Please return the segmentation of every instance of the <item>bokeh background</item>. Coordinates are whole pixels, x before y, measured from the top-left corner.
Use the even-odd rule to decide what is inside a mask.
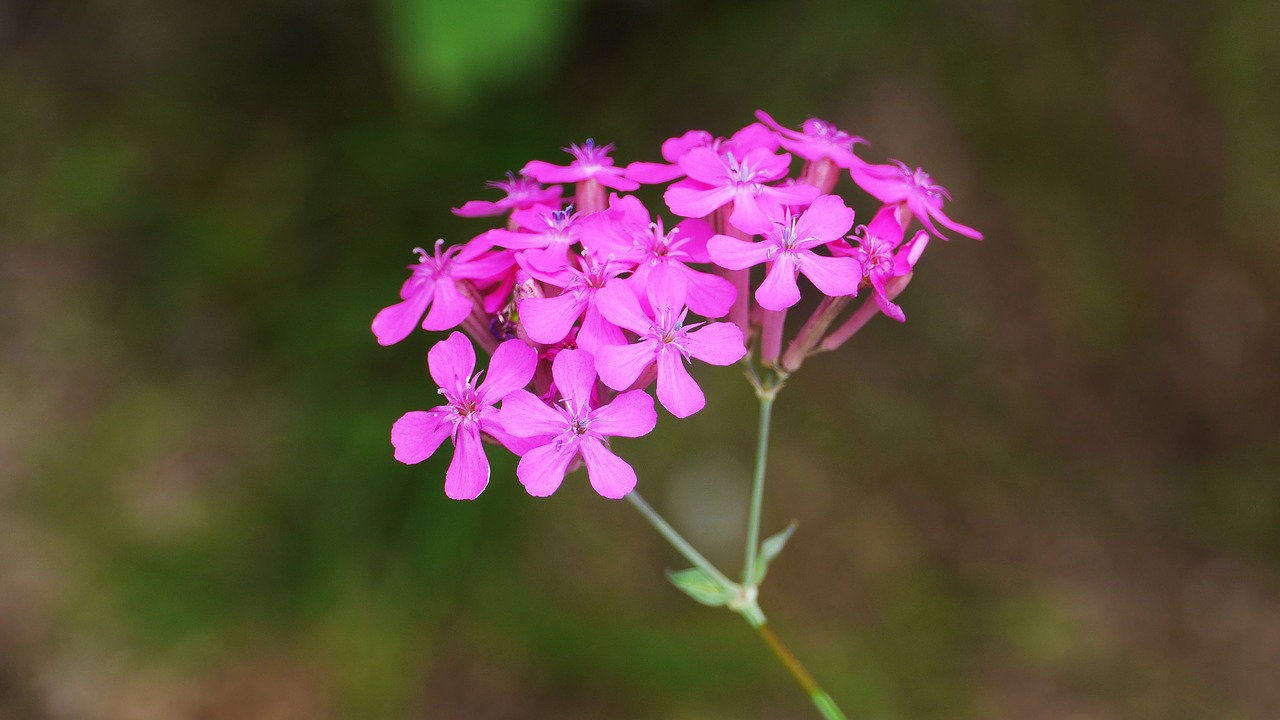
[[[394,300],[413,246],[467,238],[487,226],[447,212],[467,199],[495,197],[482,183],[585,137],[617,143],[619,161],[656,160],[661,139],[697,127],[728,135],[763,107],[790,126],[814,114],[873,141],[864,157],[923,165],[955,195],[950,214],[988,237],[932,245],[902,301],[910,321],[877,320],[840,352],[812,359],[782,395],[777,411],[765,531],[801,522],[761,598],[774,624],[853,718],[1263,719],[1280,717],[1280,15],[1273,0],[1080,2],[543,0],[97,0],[0,2],[0,718],[31,720],[422,718],[812,718],[807,701],[739,619],[688,602],[661,575],[682,563],[627,505],[595,498],[578,475],[548,501],[527,498],[504,460],[479,501],[448,502],[438,461],[408,468],[392,461],[387,430],[401,413],[435,404],[424,361],[428,334],[382,349],[367,330],[374,312]],[[755,405],[736,369],[702,368],[712,402],[705,412],[624,445],[648,498],[726,568],[739,562]],[[865,214],[872,208],[846,178],[839,187]]]

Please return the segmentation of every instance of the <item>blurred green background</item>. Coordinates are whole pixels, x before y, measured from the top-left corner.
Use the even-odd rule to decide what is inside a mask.
[[[661,575],[683,564],[628,506],[594,497],[579,474],[549,501],[527,498],[505,459],[479,501],[448,502],[438,461],[408,468],[392,461],[388,427],[401,413],[436,403],[423,363],[428,334],[380,349],[367,328],[375,312],[394,300],[413,246],[466,238],[488,226],[447,212],[470,198],[495,199],[482,183],[588,137],[618,143],[618,161],[657,160],[660,140],[696,127],[728,135],[763,107],[788,126],[817,115],[873,141],[865,156],[922,165],[955,195],[951,217],[984,230],[986,242],[934,243],[904,296],[905,326],[878,319],[843,350],[810,361],[778,402],[765,531],[801,521],[761,597],[765,612],[852,718],[1280,718],[1280,529],[1280,6],[1269,0],[1218,2],[679,2],[675,0],[226,0],[9,1],[0,5],[0,719],[811,718],[816,714],[742,621],[687,601]],[[620,447],[639,467],[643,492],[718,563],[738,566],[755,407],[736,369],[702,368],[709,409]],[[839,190],[871,213],[846,177]]]

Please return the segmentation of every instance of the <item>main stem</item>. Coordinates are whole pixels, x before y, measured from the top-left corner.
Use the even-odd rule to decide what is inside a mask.
[[[749,513],[744,566],[742,580],[744,586],[754,588],[758,582],[755,569],[759,544],[759,536],[763,497],[763,492],[773,404],[780,386],[776,384],[761,384],[755,388],[760,401],[760,413],[750,509]]]

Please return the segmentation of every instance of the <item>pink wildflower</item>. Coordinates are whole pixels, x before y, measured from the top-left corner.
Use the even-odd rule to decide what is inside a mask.
[[[538,439],[538,444],[524,454],[517,468],[517,476],[532,496],[549,496],[560,486],[572,461],[579,457],[583,458],[592,488],[605,498],[619,499],[634,489],[637,479],[633,468],[609,449],[607,437],[638,437],[647,434],[655,427],[657,419],[652,397],[640,389],[620,394],[609,404],[593,407],[592,399],[596,376],[592,355],[585,350],[562,350],[554,357],[552,371],[556,387],[563,400],[551,407],[527,391],[517,390],[508,395],[501,411],[504,426],[514,435]]]
[[[615,284],[600,292],[598,302],[602,314],[610,321],[637,334],[638,342],[599,348],[596,367],[604,384],[617,391],[631,386],[651,364],[657,363],[657,396],[662,405],[676,417],[687,417],[705,407],[705,396],[683,364],[690,357],[715,365],[728,366],[740,360],[746,353],[741,330],[733,323],[684,324],[688,311],[685,304],[686,288],[684,279],[675,274],[663,274],[652,279],[648,286],[648,299],[653,311],[652,318],[643,312],[636,297],[629,289]]]
[[[518,305],[520,321],[531,340],[543,344],[555,344],[566,338],[578,319],[582,318],[576,341],[579,347],[594,352],[602,345],[624,343],[625,339],[617,327],[604,320],[597,307],[598,292],[616,279],[619,274],[630,270],[630,266],[586,250],[581,259],[582,270],[567,264],[559,273],[545,274],[532,267],[525,268],[535,278],[564,288],[560,294],[552,297],[531,297],[520,300]]]
[[[414,411],[405,414],[392,426],[391,437],[395,459],[407,464],[416,464],[432,456],[446,437],[450,437],[455,447],[454,457],[446,473],[445,492],[451,499],[474,499],[483,491],[489,481],[490,467],[483,448],[482,432],[503,440],[506,435],[498,412],[493,406],[512,392],[527,385],[533,376],[537,360],[537,352],[520,340],[511,340],[499,345],[492,358],[488,377],[476,387],[481,373],[473,374],[476,358],[471,342],[459,332],[454,332],[428,352],[429,371],[448,403],[428,411]]]
[[[741,270],[765,262],[772,263],[762,284],[757,288],[755,296],[761,307],[770,310],[782,310],[796,304],[801,297],[796,275],[803,274],[826,295],[836,297],[856,292],[861,275],[858,263],[848,258],[822,256],[814,252],[815,248],[839,240],[853,225],[854,213],[836,195],[825,195],[818,198],[798,217],[792,217],[790,210],[776,209],[783,214],[780,220],[745,229],[749,232],[762,233],[763,241],[749,242],[722,235],[713,236],[707,244],[711,257],[716,264],[731,270]]]
[[[866,282],[874,288],[876,303],[884,314],[900,322],[905,321],[905,315],[901,308],[892,302],[888,285],[892,280],[910,275],[928,243],[930,235],[922,229],[910,241],[903,245],[904,231],[898,220],[895,206],[886,206],[880,210],[869,226],[859,228],[862,237],[849,236],[858,241],[858,247],[833,246],[834,251],[855,260],[861,265]]]
[[[562,210],[540,205],[512,212],[512,223],[521,230],[516,231],[500,228],[491,230],[481,236],[498,246],[527,251],[522,255],[532,265],[545,272],[554,272],[568,264],[569,249],[577,243],[583,215],[574,211],[573,204]]]
[[[730,202],[734,203],[730,221],[735,227],[749,232],[748,228],[761,225],[765,220],[760,204],[762,198],[766,197],[782,205],[806,205],[819,195],[817,188],[804,184],[771,186],[764,184],[782,179],[789,172],[791,156],[787,154],[776,155],[766,148],[755,148],[739,158],[730,152],[723,156],[708,148],[694,148],[681,157],[679,164],[689,177],[673,183],[663,196],[672,212],[683,217],[704,217]]]
[[[864,163],[852,153],[855,144],[866,144],[866,140],[858,136],[851,135],[839,129],[834,125],[816,118],[810,118],[803,123],[801,133],[782,126],[762,110],[756,110],[756,117],[780,135],[780,145],[787,150],[807,160],[815,162],[824,159],[832,160],[837,167],[848,169]]]
[[[559,166],[536,160],[528,162],[520,173],[531,176],[543,183],[566,183],[593,180],[603,186],[622,191],[633,191],[639,187],[639,183],[624,177],[624,168],[616,167],[609,154],[615,147],[611,144],[596,146],[591,138],[582,145],[574,144],[563,150],[574,156],[574,161],[567,166]]]
[[[636,269],[625,281],[636,295],[645,311],[649,312],[646,288],[652,276],[670,272],[682,275],[688,286],[688,305],[693,312],[708,318],[720,318],[728,313],[736,296],[736,288],[724,277],[692,269],[689,263],[702,264],[711,262],[706,243],[713,233],[710,224],[703,220],[692,218],[684,220],[669,232],[665,232],[661,218],[651,222],[648,210],[633,196],[614,198],[609,211],[591,216],[585,221],[582,234],[583,244],[599,253],[606,253],[634,264]]]
[[[371,328],[380,344],[386,346],[399,342],[410,334],[415,324],[421,319],[423,329],[434,331],[451,329],[464,321],[473,309],[473,301],[459,289],[458,282],[473,279],[490,279],[505,272],[511,265],[510,253],[485,254],[491,246],[480,241],[443,248],[443,240],[437,240],[433,255],[418,247],[414,251],[419,257],[418,264],[407,266],[413,272],[403,285],[400,294],[402,301],[381,310],[373,320]]]
[[[562,187],[558,185],[545,188],[533,178],[508,172],[506,181],[494,181],[487,183],[488,186],[506,192],[507,196],[501,200],[494,202],[478,200],[467,201],[461,208],[455,208],[451,211],[457,216],[470,218],[496,216],[508,211],[524,209],[537,204],[559,206]]]
[[[951,220],[942,210],[944,199],[951,200],[950,196],[942,186],[934,184],[930,176],[921,168],[910,170],[904,163],[894,160],[888,165],[863,165],[854,167],[851,173],[854,181],[868,193],[886,205],[903,205],[914,214],[931,233],[944,240],[948,239],[934,226],[934,221],[962,235],[978,240],[983,237],[979,231]]]

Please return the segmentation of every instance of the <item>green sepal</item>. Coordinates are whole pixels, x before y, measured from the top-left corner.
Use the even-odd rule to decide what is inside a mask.
[[[764,540],[761,544],[756,561],[752,585],[759,585],[765,577],[769,565],[781,552],[798,526],[794,520],[786,529]]]
[[[689,568],[681,571],[667,571],[667,578],[678,588],[698,602],[708,606],[717,607],[726,605],[738,595],[737,586],[728,585],[710,576],[699,568]]]

